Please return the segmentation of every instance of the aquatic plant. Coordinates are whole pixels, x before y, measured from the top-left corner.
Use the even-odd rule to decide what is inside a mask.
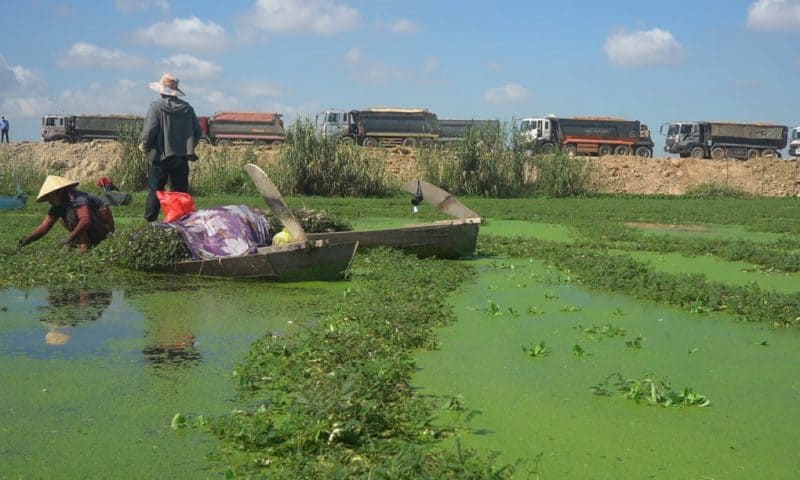
[[[754,283],[743,286],[737,286],[708,281],[702,274],[673,274],[657,271],[650,265],[625,255],[612,254],[604,250],[536,239],[480,236],[479,250],[484,253],[520,257],[531,257],[570,271],[577,275],[584,285],[600,290],[624,293],[639,298],[676,305],[689,309],[701,307],[713,311],[725,310],[748,321],[761,321],[776,325],[800,325],[800,293],[788,294],[762,290]]]
[[[580,358],[583,357],[590,355],[592,355],[585,350],[585,349],[578,344],[576,344],[572,346],[572,351],[575,356]]]
[[[643,401],[650,405],[666,407],[679,406],[694,406],[705,407],[710,406],[711,402],[706,396],[694,392],[693,387],[687,387],[679,392],[672,390],[669,380],[652,373],[642,377],[625,379],[619,372],[610,375],[603,381],[590,388],[594,394],[600,396],[610,396],[614,390],[620,393],[626,398],[639,403]]]
[[[526,354],[532,357],[538,357],[550,355],[551,351],[546,345],[544,341],[534,342],[536,341],[531,341],[529,346],[523,346],[522,349]]]
[[[611,338],[625,336],[627,332],[626,330],[608,323],[600,325],[594,325],[590,327],[585,327],[579,324],[576,328],[593,338],[603,336]]]
[[[626,341],[625,344],[628,348],[635,349],[641,349],[642,347],[642,343],[644,342],[645,338],[640,335],[641,336],[637,336],[634,340]]]
[[[565,305],[560,308],[561,313],[562,312],[567,312],[571,313],[578,312],[582,310],[579,306],[575,305]]]
[[[411,354],[417,348],[435,348],[437,341],[436,329],[453,321],[454,317],[445,295],[472,273],[462,265],[432,260],[422,260],[394,251],[378,248],[358,257],[353,268],[352,283],[345,301],[338,304],[314,327],[304,328],[291,338],[267,334],[256,341],[245,359],[235,367],[234,374],[242,393],[241,405],[225,416],[207,417],[208,428],[223,442],[222,461],[228,465],[227,475],[235,477],[306,478],[509,478],[515,466],[494,466],[494,456],[482,457],[462,447],[456,438],[455,449],[439,447],[437,440],[457,433],[459,427],[445,427],[434,422],[434,413],[445,411],[450,415],[470,415],[462,399],[441,401],[417,395],[410,381],[415,368]]]

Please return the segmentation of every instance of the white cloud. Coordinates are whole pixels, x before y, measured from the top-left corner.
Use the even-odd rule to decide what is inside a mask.
[[[402,18],[395,21],[385,24],[384,27],[387,31],[394,33],[411,33],[419,31],[421,28],[419,24],[408,19]]]
[[[246,23],[252,27],[261,30],[278,33],[293,32],[312,32],[318,34],[331,34],[351,30],[358,24],[359,12],[354,8],[344,5],[337,4],[329,0],[257,0],[255,5],[246,19]]]
[[[751,28],[761,30],[777,30],[800,29],[800,0],[756,0],[749,8],[747,21],[747,25]]]
[[[135,35],[140,42],[147,43],[169,48],[193,51],[200,51],[217,50],[225,47],[228,42],[228,37],[223,27],[211,21],[205,22],[194,16],[189,18],[182,19],[178,18],[168,22],[159,22],[138,30]]]
[[[23,91],[29,89],[31,81],[36,81],[37,77],[29,70],[19,65],[15,66],[7,64],[4,58],[0,54],[0,94],[7,95],[12,95]]]
[[[249,83],[242,86],[239,90],[245,95],[251,97],[279,97],[290,94],[288,90],[278,85],[267,82],[260,82],[258,83]]]
[[[355,64],[360,63],[363,59],[361,51],[358,47],[353,47],[344,54],[344,60],[348,63]]]
[[[167,10],[171,7],[167,0],[115,0],[115,6],[120,10],[127,13],[138,11],[148,10],[152,7],[157,7],[163,10]]]
[[[515,103],[520,103],[530,101],[534,96],[524,87],[518,84],[508,84],[488,89],[484,94],[484,100],[488,103],[494,104]]]
[[[438,70],[441,65],[440,60],[436,57],[428,57],[423,63],[422,68],[422,72],[426,74],[432,73]]]
[[[398,80],[406,80],[413,77],[410,73],[402,69],[388,65],[378,61],[374,61],[364,58],[359,48],[353,47],[344,54],[344,61],[352,65],[353,73],[357,81],[368,84],[383,84]]]
[[[143,115],[149,105],[157,96],[143,83],[125,79],[121,79],[111,84],[92,83],[86,90],[74,89],[65,89],[59,95],[57,104],[60,110],[75,114],[138,114]]]
[[[146,63],[144,59],[124,52],[117,49],[111,50],[86,42],[81,41],[73,44],[62,58],[57,61],[58,65],[65,68],[79,68],[90,67],[132,69],[140,68]]]
[[[0,95],[2,99],[0,103],[0,109],[6,117],[37,117],[51,109],[52,103],[46,94],[47,87],[45,82],[30,70],[20,65],[9,65],[0,54]]]
[[[501,71],[503,67],[500,63],[491,61],[493,62],[487,62],[486,68],[490,71],[495,72]]]
[[[174,74],[179,78],[206,79],[217,77],[222,73],[223,67],[210,61],[201,59],[189,54],[177,54],[163,60],[162,63]]]
[[[671,64],[681,59],[683,55],[683,47],[676,39],[671,32],[657,28],[649,30],[633,31],[633,32],[622,30],[613,33],[606,41],[603,48],[609,60],[615,64],[625,66],[638,66],[664,64]]]
[[[17,97],[5,97],[0,105],[0,109],[6,117],[10,119],[15,117],[26,118],[37,118],[54,110],[55,106],[51,99],[45,96],[21,96]]]

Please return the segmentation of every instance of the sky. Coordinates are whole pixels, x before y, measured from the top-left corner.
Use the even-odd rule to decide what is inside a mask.
[[[11,141],[39,141],[41,117],[46,114],[144,114],[157,95],[146,86],[166,72],[175,74],[199,116],[219,111],[266,111],[282,113],[287,123],[329,108],[351,109],[384,106],[432,109],[440,118],[497,119],[507,122],[530,116],[611,116],[639,120],[650,125],[658,150],[664,145],[658,125],[678,120],[762,121],[794,126],[800,123],[800,110],[790,94],[800,83],[800,0],[673,0],[669,2],[604,0],[458,2],[449,0],[82,0],[0,0],[0,111],[11,123]]]

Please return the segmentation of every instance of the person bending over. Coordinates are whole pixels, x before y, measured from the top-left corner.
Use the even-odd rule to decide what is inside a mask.
[[[49,232],[59,219],[70,233],[60,244],[78,246],[83,253],[99,243],[115,230],[113,215],[107,201],[103,199],[78,190],[74,188],[80,183],[59,176],[48,175],[37,197],[37,202],[48,201],[51,206],[41,225],[31,233],[19,240],[18,247],[22,247],[40,239]]]

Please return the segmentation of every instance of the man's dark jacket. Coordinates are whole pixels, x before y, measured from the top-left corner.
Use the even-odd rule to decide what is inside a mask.
[[[150,161],[162,161],[171,157],[186,157],[190,160],[196,160],[195,147],[201,136],[201,131],[198,119],[191,105],[177,97],[165,96],[151,104],[145,118],[141,142],[144,146]]]

